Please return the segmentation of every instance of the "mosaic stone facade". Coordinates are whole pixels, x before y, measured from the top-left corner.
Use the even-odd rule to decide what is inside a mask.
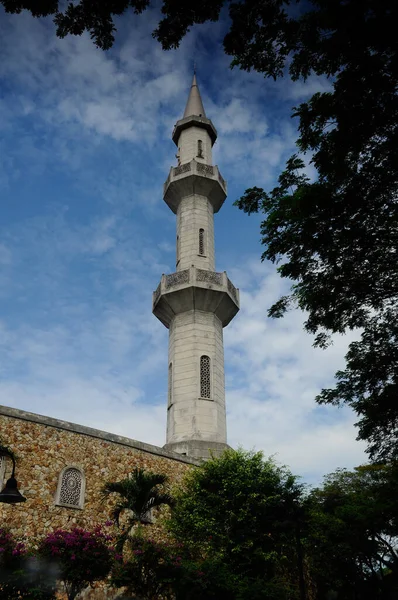
[[[15,505],[0,504],[0,522],[8,524],[15,536],[33,541],[58,528],[70,528],[76,525],[90,529],[99,524],[103,525],[108,520],[111,504],[102,500],[101,488],[106,481],[116,481],[126,477],[134,468],[138,467],[165,474],[169,477],[169,489],[179,485],[185,473],[195,464],[193,460],[166,452],[162,449],[107,433],[0,406],[0,441],[14,450],[17,456],[16,476],[19,489],[27,499],[26,503]],[[85,475],[84,509],[57,505],[57,491],[60,477],[68,467]],[[79,480],[72,480],[72,493],[66,499],[76,503]],[[153,537],[162,537],[161,516],[153,524]],[[10,476],[11,463],[7,464],[5,478]]]

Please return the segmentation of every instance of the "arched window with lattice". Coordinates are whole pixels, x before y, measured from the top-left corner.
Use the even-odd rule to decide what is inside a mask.
[[[200,398],[211,398],[211,366],[210,357],[205,355],[200,356]]]
[[[83,509],[84,505],[85,485],[85,477],[83,472],[79,467],[73,466],[68,466],[63,469],[59,476],[58,484],[55,501],[56,505],[72,508]]]
[[[170,407],[172,403],[173,385],[173,374],[172,363],[169,364],[168,379],[168,404]]]
[[[205,233],[203,228],[200,228],[199,231],[199,255],[205,255]]]

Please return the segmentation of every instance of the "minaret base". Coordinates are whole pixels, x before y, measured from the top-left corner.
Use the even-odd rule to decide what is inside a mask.
[[[219,457],[225,450],[230,449],[229,445],[225,443],[197,440],[188,440],[166,444],[163,448],[167,451],[173,452],[191,457],[193,458],[206,460],[212,457]]]

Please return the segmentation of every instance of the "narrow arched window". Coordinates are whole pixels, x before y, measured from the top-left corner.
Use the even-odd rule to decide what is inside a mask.
[[[203,153],[203,144],[202,140],[198,140],[197,155],[197,157],[202,158],[204,158]]]
[[[84,505],[85,483],[84,473],[77,467],[66,467],[61,473],[59,477],[57,490],[55,504],[66,507],[73,508],[83,509]]]
[[[6,457],[4,456],[0,456],[0,491],[3,489],[5,477],[6,467]]]
[[[176,245],[176,263],[177,267],[180,260],[180,239],[178,235],[177,234]]]
[[[202,228],[200,229],[199,230],[199,255],[204,255],[205,253],[204,233],[204,229]]]
[[[205,355],[200,357],[200,397],[205,398],[211,398],[211,380],[210,361],[210,357]]]
[[[173,383],[172,379],[173,375],[172,368],[172,363],[169,364],[168,379],[168,404],[170,407],[172,403]]]

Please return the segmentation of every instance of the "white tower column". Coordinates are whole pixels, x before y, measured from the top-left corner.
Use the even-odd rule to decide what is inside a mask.
[[[194,194],[185,198],[179,205],[177,211],[177,256],[176,267],[177,271],[188,268],[193,265],[203,269],[214,271],[215,267],[214,244],[214,218],[213,207],[207,197]]]
[[[159,285],[153,296],[153,312],[169,330],[168,411],[166,449],[199,458],[207,458],[210,450],[219,455],[227,446],[224,371],[223,329],[239,311],[239,292],[230,281],[225,272],[215,272],[214,227],[214,213],[218,212],[226,198],[226,184],[217,167],[212,165],[212,146],[216,140],[217,134],[212,122],[206,117],[196,80],[194,76],[183,119],[178,121],[173,132],[173,140],[177,146],[178,167],[172,167],[164,188],[164,200],[177,217],[177,242],[176,273],[163,275]]]

